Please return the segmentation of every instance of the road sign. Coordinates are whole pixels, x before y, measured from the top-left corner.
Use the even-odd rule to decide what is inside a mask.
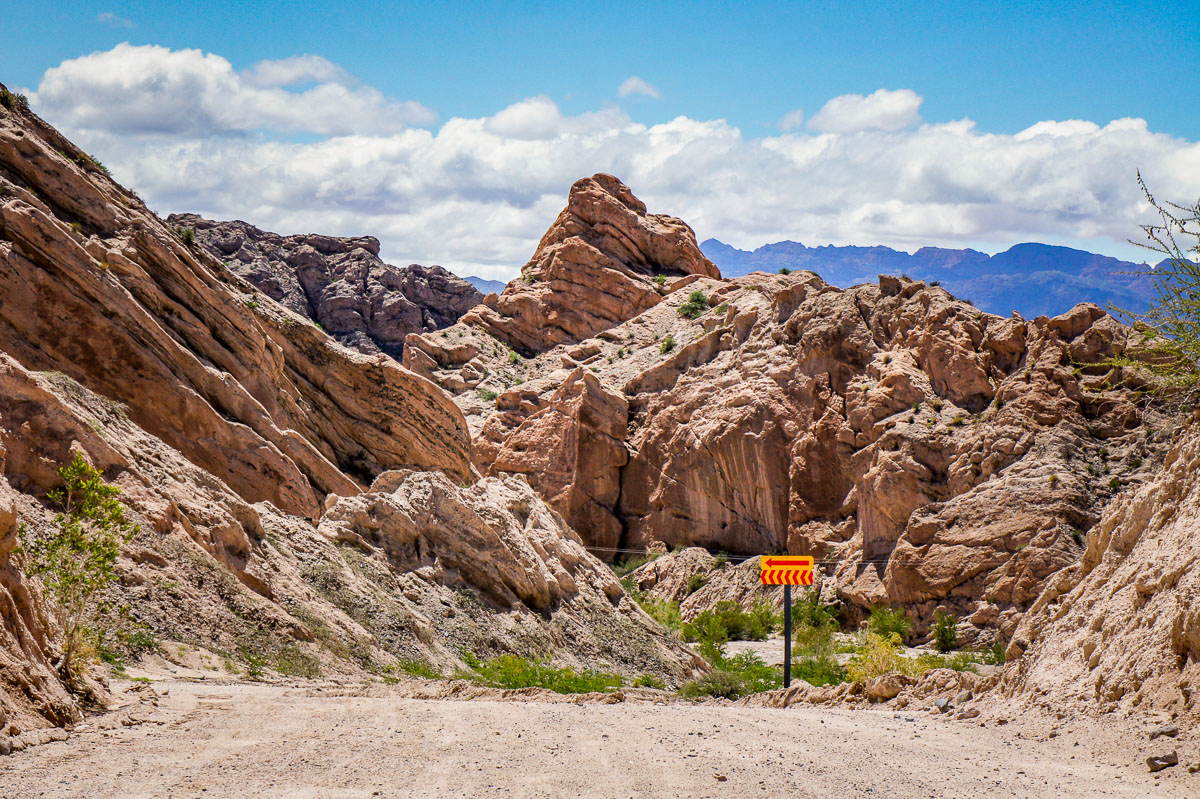
[[[810,556],[782,556],[769,555],[760,557],[760,582],[765,585],[784,585],[784,634],[785,642],[784,665],[784,687],[790,687],[791,671],[791,586],[796,585],[812,586],[814,582],[814,558]]]
[[[809,586],[813,585],[814,558],[810,556],[761,556],[760,561],[760,579],[762,584],[769,585],[800,585]]]

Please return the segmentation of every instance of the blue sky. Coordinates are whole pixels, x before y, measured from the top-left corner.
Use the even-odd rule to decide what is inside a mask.
[[[997,249],[1026,237],[1130,255],[1121,230],[1136,234],[1132,169],[1147,168],[1167,191],[1200,194],[1200,178],[1179,174],[1193,165],[1200,122],[1200,3],[1005,3],[555,3],[521,0],[511,3],[242,3],[10,3],[3,13],[10,35],[0,56],[0,81],[30,90],[35,109],[101,156],[163,212],[182,210],[241,216],[276,228],[325,223],[327,232],[379,234],[392,257],[442,261],[502,277],[550,220],[573,176],[616,170],[654,209],[682,215],[702,237],[711,234],[747,247],[785,236],[811,243],[883,243],[909,249],[924,243]],[[158,46],[163,75],[179,74],[171,55],[194,49],[223,61],[244,84],[257,64],[315,55],[332,65],[306,82],[282,86],[293,95],[325,82],[359,93],[355,106],[308,105],[279,122],[282,113],[183,131],[175,120],[149,121],[162,96],[148,99],[135,124],[101,123],[77,110],[97,90],[76,74],[69,85],[37,92],[48,71],[91,53],[109,53],[121,43]],[[376,185],[369,193],[338,186],[332,161],[322,162],[329,178],[288,188],[296,159],[343,158],[335,144],[357,134],[372,137],[360,150],[382,154],[426,146],[462,167],[443,171],[418,195]],[[261,157],[285,144],[311,145],[269,176],[276,195],[310,189],[321,199],[309,208],[257,197],[211,176],[172,186],[146,158],[180,158],[200,175],[202,158]],[[1011,164],[1000,179],[1021,178],[1006,195],[986,198],[948,173],[973,173],[967,161],[942,169],[920,144],[937,148],[959,120],[970,120],[972,131],[957,133],[963,156],[1046,122],[1086,121],[1101,129],[1047,128],[1057,147],[1069,133],[1080,145],[1050,158],[1025,140],[979,157],[979,169]],[[1102,158],[1129,157],[1128,176],[1097,174],[1086,184],[1043,186],[1028,178],[1079,157],[1075,170]],[[521,122],[488,128],[504,142],[458,139],[461,149],[448,156],[448,120],[490,120],[514,106]],[[889,146],[927,166],[894,197],[877,173]],[[487,178],[518,156],[559,166],[507,192]],[[821,216],[809,193],[836,180],[863,185],[861,196],[838,195],[855,213]],[[457,213],[474,214],[482,233],[473,246],[421,236]],[[734,214],[703,205],[699,194],[709,192],[736,206],[753,187],[785,197],[768,210],[756,196],[744,211],[759,218],[739,226]],[[411,216],[414,205],[433,201],[436,182],[475,168],[473,179],[446,191],[458,200],[437,218]],[[878,99],[864,122],[846,121],[846,107],[817,112],[846,94]],[[787,151],[797,170],[791,183],[782,185],[762,153]],[[722,146],[725,166],[745,157],[742,187],[734,173],[701,179]],[[108,96],[113,114],[158,80],[147,77]],[[305,126],[302,115],[326,106],[348,124]],[[123,75],[127,61],[115,57],[79,70]],[[382,116],[359,131],[352,123],[365,102]],[[1142,134],[1106,127],[1111,120],[1144,119]],[[540,155],[519,144],[532,137],[560,142]],[[1034,222],[1055,200],[1066,207],[1051,225]],[[410,160],[388,173],[403,184],[417,166]],[[682,137],[673,150],[656,150],[664,136]],[[352,230],[368,219],[378,219],[383,230]],[[808,150],[820,146],[827,154],[818,169]],[[221,115],[219,92],[204,113]],[[413,138],[420,129],[435,135],[433,144]],[[642,91],[619,92],[635,76]],[[695,125],[663,129],[682,117]],[[601,127],[609,143],[592,146]],[[1022,194],[1043,197],[1026,207]],[[455,237],[475,235],[460,224]]]

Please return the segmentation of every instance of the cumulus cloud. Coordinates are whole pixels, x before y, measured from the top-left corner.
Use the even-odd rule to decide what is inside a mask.
[[[799,129],[802,125],[804,118],[803,110],[798,108],[785,114],[778,122],[777,126],[780,130],[787,131],[795,130]]]
[[[980,131],[968,120],[904,127],[854,124],[854,132],[793,130],[753,139],[725,121],[680,117],[654,125],[638,124],[616,106],[578,115],[565,114],[549,97],[530,97],[484,118],[451,118],[435,129],[350,124],[329,135],[297,139],[280,135],[209,135],[211,129],[244,131],[276,118],[294,127],[297,107],[309,108],[305,93],[285,92],[273,113],[239,111],[232,124],[215,109],[161,89],[165,85],[211,97],[216,90],[260,91],[251,81],[309,80],[348,91],[328,68],[311,60],[251,77],[234,72],[221,58],[182,50],[183,63],[154,54],[159,71],[131,68],[127,85],[101,74],[98,85],[119,85],[105,114],[79,110],[50,89],[64,77],[50,69],[32,100],[34,108],[113,169],[114,176],[136,189],[158,212],[193,211],[221,219],[240,218],[282,233],[372,234],[382,239],[384,256],[395,263],[439,263],[462,272],[506,280],[516,274],[562,206],[572,181],[602,170],[619,176],[656,212],[673,214],[691,223],[700,238],[715,237],[741,248],[789,238],[811,244],[883,244],[908,250],[925,245],[960,247],[992,242],[1001,248],[1030,239],[1065,244],[1108,238],[1117,248],[1149,220],[1133,174],[1138,167],[1159,197],[1190,201],[1196,189],[1190,177],[1200,173],[1200,144],[1151,131],[1140,118],[1103,123],[1042,121],[1013,136]],[[180,107],[214,117],[202,125],[179,125]],[[215,91],[196,76],[217,82]],[[128,114],[138,120],[131,135]],[[393,102],[380,97],[376,108]]]
[[[97,22],[114,28],[131,29],[135,27],[134,23],[130,20],[110,12],[102,12],[97,15],[96,20]]]
[[[641,95],[657,99],[661,99],[661,94],[658,89],[648,82],[637,76],[631,76],[623,81],[618,88],[618,96],[625,97],[633,95]]]
[[[242,79],[251,86],[265,88],[295,86],[310,83],[336,83],[346,85],[354,83],[350,75],[339,66],[320,56],[308,54],[276,60],[265,60],[258,63],[242,74]]]
[[[919,108],[924,98],[909,89],[893,90],[880,89],[867,96],[856,94],[841,95],[830,100],[811,118],[808,124],[811,129],[827,133],[851,133],[868,130],[880,130],[891,131],[903,129],[920,121]]]
[[[195,50],[172,50],[157,46],[136,46],[124,42],[113,49],[66,61],[46,72],[30,99],[45,116],[72,130],[99,130],[137,135],[200,136],[269,130],[280,133],[311,133],[321,135],[392,132],[413,124],[427,124],[435,121],[435,114],[416,101],[396,102],[371,87],[354,87],[332,80],[337,70],[330,62],[312,57],[260,63],[244,74],[236,71],[224,57]],[[303,91],[289,91],[283,86],[314,79],[321,82]]]

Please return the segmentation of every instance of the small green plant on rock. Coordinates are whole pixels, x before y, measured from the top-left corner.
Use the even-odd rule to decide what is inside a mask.
[[[687,586],[687,592],[689,595],[696,592],[707,583],[707,575],[701,572],[694,572],[689,578]]]
[[[664,682],[658,677],[649,673],[643,673],[632,683],[633,687],[637,687],[657,689],[661,690],[665,687]]]
[[[697,319],[708,311],[708,299],[703,291],[698,290],[691,293],[686,303],[681,306],[678,311],[679,315],[691,319]]]
[[[25,524],[20,527],[20,553],[26,573],[40,578],[52,603],[64,634],[63,651],[57,667],[68,680],[73,682],[76,652],[89,624],[99,628],[107,622],[99,614],[101,593],[117,578],[114,567],[121,545],[130,540],[138,528],[126,518],[126,508],[119,500],[120,488],[107,484],[99,470],[92,468],[78,452],[71,462],[57,471],[65,485],[48,493],[48,500],[60,510],[54,518],[55,530],[49,537],[36,537],[29,534]]]
[[[666,280],[666,276],[662,274],[656,274],[653,278],[655,284],[659,287],[665,286]]]
[[[660,354],[665,354],[673,350],[675,346],[675,340],[673,336],[669,334],[663,340],[660,345]]]

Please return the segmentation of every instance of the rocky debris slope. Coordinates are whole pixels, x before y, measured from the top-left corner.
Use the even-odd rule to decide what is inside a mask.
[[[1125,491],[1088,533],[1086,550],[1079,562],[1055,575],[1021,622],[1007,652],[1012,665],[1006,672],[1001,689],[1043,706],[1125,714],[1161,714],[1195,721],[1200,710],[1200,490],[1200,427],[1193,421],[1183,431],[1153,479],[1135,490]]]
[[[463,323],[479,328],[523,354],[537,353],[559,344],[571,344],[596,334],[657,304],[661,298],[660,282],[689,275],[719,277],[719,271],[700,251],[693,232],[682,220],[659,214],[648,214],[646,207],[625,185],[611,175],[599,174],[575,182],[570,191],[567,205],[543,237],[530,261],[522,267],[521,278],[510,283],[502,294],[490,297],[464,317]],[[430,345],[427,351],[445,368],[445,353]]]
[[[678,683],[697,663],[629,600],[613,577],[529,487],[513,477],[474,482],[463,415],[440,389],[383,355],[363,355],[342,347],[305,318],[266,297],[197,245],[192,247],[62,136],[20,106],[0,108],[0,358],[0,712],[12,727],[63,722],[79,713],[48,664],[57,651],[57,631],[11,553],[19,524],[42,536],[54,523],[46,493],[59,484],[56,469],[78,451],[119,488],[140,531],[117,562],[121,585],[108,597],[123,613],[116,645],[132,652],[133,641],[170,639],[234,670],[273,670],[286,675],[380,672],[410,658],[444,670],[461,664],[461,652],[487,657],[507,651],[635,674],[648,670]]]
[[[472,461],[485,474],[523,473],[597,552],[692,544],[737,554],[803,552],[831,562],[838,595],[854,609],[881,603],[912,606],[921,632],[939,604],[970,620],[970,629],[999,629],[1006,637],[1052,575],[1081,558],[1084,537],[1115,495],[1153,474],[1161,462],[1167,417],[1140,402],[1139,385],[1103,363],[1126,348],[1126,329],[1097,306],[1081,305],[1056,318],[1002,318],[981,312],[936,286],[895,277],[841,291],[811,273],[753,274],[729,281],[697,273],[662,283],[662,296],[647,309],[625,308],[622,321],[575,343],[563,344],[557,331],[522,344],[530,359],[512,350],[499,327],[470,314],[440,334],[411,337],[405,362],[455,394],[474,437]],[[577,262],[581,282],[604,270]]]
[[[176,227],[193,229],[196,241],[234,272],[286,307],[314,321],[343,344],[366,354],[381,352],[400,358],[406,335],[448,327],[485,297],[472,285],[439,266],[412,265],[401,268],[383,262],[379,257],[379,241],[372,237],[342,238],[319,235],[280,236],[240,221],[216,222],[191,214],[175,214],[166,221]]]

